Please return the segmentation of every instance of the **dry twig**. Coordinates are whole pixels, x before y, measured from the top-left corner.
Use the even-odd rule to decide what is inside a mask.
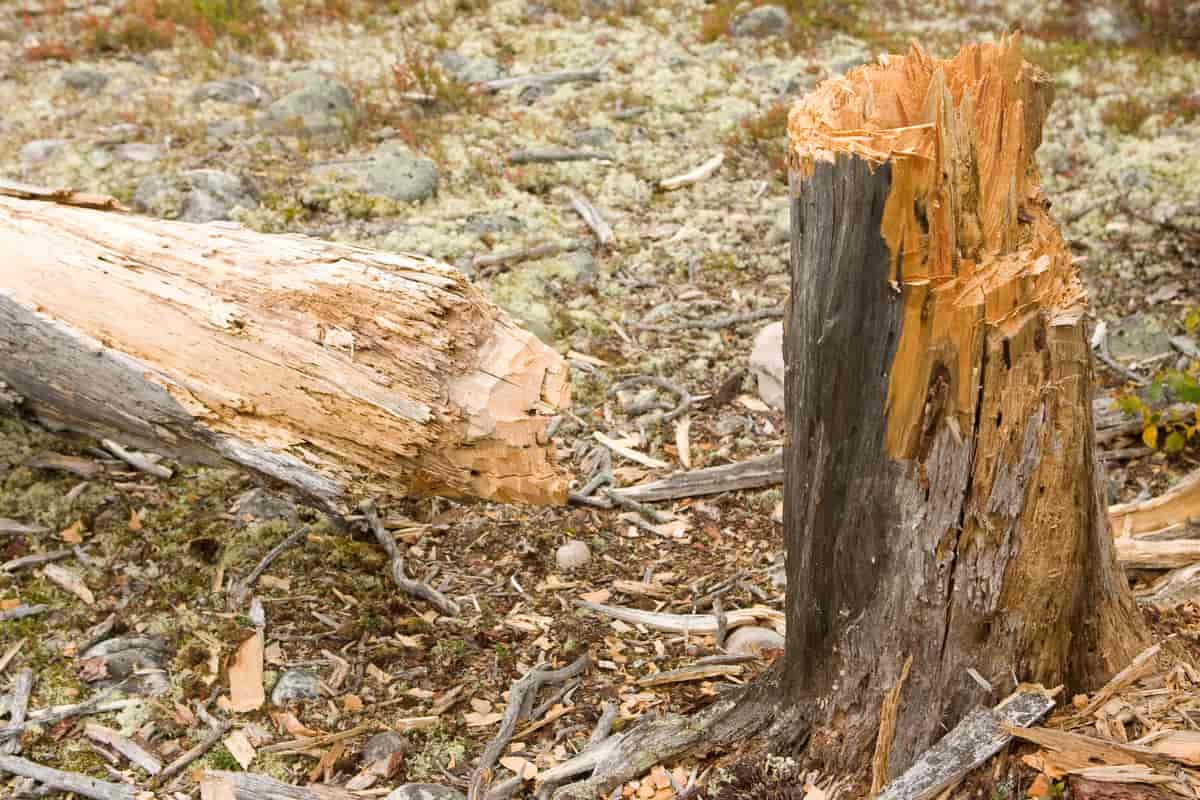
[[[375,505],[372,501],[363,501],[360,508],[375,538],[387,554],[390,562],[393,581],[399,589],[409,595],[426,601],[448,616],[457,616],[460,612],[459,606],[437,590],[422,582],[408,578],[405,573],[404,558],[391,534],[384,528],[379,518]]]

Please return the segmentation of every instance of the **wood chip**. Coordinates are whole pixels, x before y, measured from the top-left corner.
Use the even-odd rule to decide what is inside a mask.
[[[201,778],[200,785],[201,800],[237,800],[234,786],[228,779],[207,773]]]
[[[95,604],[95,599],[93,594],[87,586],[83,583],[82,579],[73,572],[56,564],[47,564],[42,571],[44,576],[65,590],[73,594],[85,603],[90,606]]]
[[[1155,644],[1145,649],[1124,669],[1119,672],[1103,687],[1093,695],[1091,700],[1081,712],[1081,716],[1089,716],[1106,703],[1113,695],[1135,682],[1153,666],[1154,661],[1161,649],[1161,645]]]
[[[232,731],[223,741],[223,745],[240,765],[244,769],[248,769],[256,755],[256,751],[243,730]]]
[[[230,685],[230,707],[233,712],[243,713],[260,709],[265,701],[265,692],[263,684],[264,650],[262,632],[257,632],[240,645],[228,670]]]
[[[653,469],[667,469],[670,465],[665,462],[632,449],[621,442],[596,430],[593,435],[596,440],[620,456]]]

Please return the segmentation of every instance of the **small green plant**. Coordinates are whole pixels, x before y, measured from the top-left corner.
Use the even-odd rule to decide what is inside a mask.
[[[1130,391],[1118,397],[1119,406],[1128,416],[1140,418],[1142,426],[1142,441],[1148,447],[1162,450],[1170,454],[1181,452],[1200,431],[1200,362],[1194,362],[1185,370],[1169,370],[1159,373],[1142,393]],[[1200,308],[1194,308],[1185,317],[1184,326],[1190,335],[1200,328]],[[1166,400],[1191,406],[1191,412],[1182,415],[1162,406]]]

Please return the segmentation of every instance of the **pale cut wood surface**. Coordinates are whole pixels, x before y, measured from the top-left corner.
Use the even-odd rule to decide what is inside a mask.
[[[501,501],[564,503],[567,482],[542,438],[550,415],[569,402],[568,369],[557,353],[507,318],[455,269],[422,256],[380,252],[297,236],[259,234],[230,223],[195,225],[0,194],[0,380],[24,400],[24,406],[50,424],[83,431],[192,462],[232,461],[295,486],[317,500],[346,509],[346,495],[383,494],[470,496]]]

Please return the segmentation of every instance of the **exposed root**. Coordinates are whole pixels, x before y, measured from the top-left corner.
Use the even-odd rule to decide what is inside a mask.
[[[778,716],[778,697],[773,696],[771,687],[774,681],[765,681],[734,692],[693,716],[671,715],[647,719],[627,731],[610,736],[587,748],[577,757],[542,773],[537,798],[559,800],[592,800],[607,795],[623,783],[643,774],[659,763],[697,751],[727,747],[755,736]],[[565,780],[591,772],[588,778],[564,785]]]
[[[390,533],[383,528],[373,501],[364,501],[360,508],[376,540],[385,551],[389,559],[393,581],[400,590],[411,596],[425,600],[447,616],[457,616],[460,610],[457,604],[432,587],[425,583],[408,578],[405,572],[404,558]]]

